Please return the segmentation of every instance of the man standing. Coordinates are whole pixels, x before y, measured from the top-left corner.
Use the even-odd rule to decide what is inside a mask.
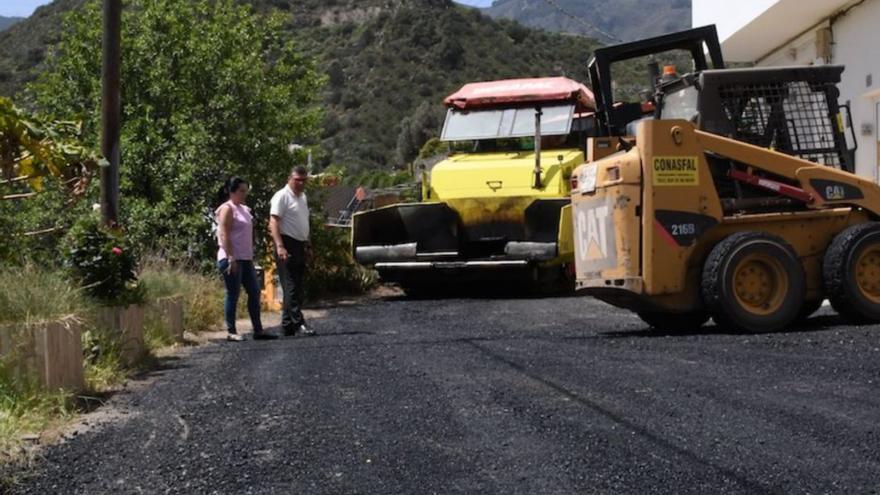
[[[287,185],[276,193],[271,200],[270,219],[270,230],[276,249],[276,265],[283,292],[282,325],[285,336],[292,336],[299,332],[305,335],[314,335],[314,332],[307,327],[300,307],[303,293],[303,283],[310,230],[309,221],[309,212],[305,190],[308,174],[304,166],[296,166],[288,178]]]

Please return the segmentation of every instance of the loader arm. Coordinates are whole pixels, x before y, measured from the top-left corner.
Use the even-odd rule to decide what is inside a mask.
[[[852,206],[866,210],[876,217],[880,217],[880,186],[850,173],[778,152],[696,129],[697,139],[705,150],[775,175],[796,181],[800,184],[800,189],[807,195],[804,202],[809,209],[824,209],[837,206]]]

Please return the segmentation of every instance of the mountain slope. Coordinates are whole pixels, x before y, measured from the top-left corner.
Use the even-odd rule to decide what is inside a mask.
[[[691,24],[691,0],[616,0],[612,2],[605,0],[496,0],[484,11],[494,18],[512,19],[529,26],[553,31],[585,35],[608,41],[622,40],[627,41],[649,37],[688,28]]]
[[[0,33],[0,95],[11,96],[21,89],[28,81],[32,80],[45,58],[48,48],[58,41],[60,34],[63,14],[68,11],[82,4],[85,0],[55,0],[52,4],[40,7],[28,18],[13,25]]]
[[[353,170],[401,165],[412,156],[412,144],[398,153],[398,141],[406,143],[408,134],[428,134],[437,132],[443,115],[442,98],[467,82],[503,78],[555,75],[566,75],[586,82],[586,62],[597,43],[587,38],[553,34],[526,28],[512,21],[490,19],[478,10],[466,8],[445,0],[249,0],[260,11],[282,11],[290,14],[289,33],[305,52],[316,58],[329,77],[324,93],[326,113],[321,155],[317,158],[321,165],[340,165]],[[48,47],[59,38],[62,14],[81,4],[85,0],[56,0],[53,4],[39,9],[34,16],[0,34],[0,95],[15,95],[39,72]]]
[[[583,81],[587,79],[586,62],[597,43],[587,39],[558,35],[527,29],[515,23],[493,21],[476,10],[465,9],[444,1],[427,2],[409,1],[391,9],[384,10],[359,24],[345,23],[315,30],[308,36],[309,45],[324,62],[329,75],[326,100],[328,107],[323,148],[333,152],[334,159],[355,168],[361,163],[387,163],[390,156],[397,165],[413,157],[411,152],[402,157],[395,152],[402,133],[401,120],[416,113],[420,116],[415,126],[432,126],[438,130],[443,117],[442,98],[467,82],[493,79],[553,75],[566,75]]]
[[[0,32],[23,20],[25,18],[17,17],[8,17],[0,16]]]

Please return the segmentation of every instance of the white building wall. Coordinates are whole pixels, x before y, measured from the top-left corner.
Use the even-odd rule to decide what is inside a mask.
[[[778,48],[767,56],[753,62],[761,66],[807,65],[827,63],[818,57],[816,40],[818,28],[831,27],[833,43],[830,63],[847,66],[840,85],[841,94],[840,101],[851,105],[858,148],[856,155],[856,173],[880,182],[880,135],[878,131],[880,104],[880,27],[880,0],[865,0],[863,4],[856,5],[844,15],[829,20],[790,43]]]
[[[880,102],[880,0],[867,0],[834,21],[832,27],[834,40],[833,51],[833,63],[846,66],[841,87],[841,101],[851,101],[853,113],[853,119],[859,146],[856,159],[859,174],[877,180],[880,169],[880,135],[878,131],[878,113]]]
[[[826,62],[818,56],[817,50],[817,34],[815,30],[811,30],[783,47],[779,48],[762,59],[754,62],[759,66],[778,66],[801,65],[818,65]],[[828,25],[827,21],[820,27],[824,27]]]
[[[693,0],[692,5],[692,26],[697,27],[715,24],[721,40],[728,38],[778,2],[780,0],[739,0],[735,1],[723,0]]]

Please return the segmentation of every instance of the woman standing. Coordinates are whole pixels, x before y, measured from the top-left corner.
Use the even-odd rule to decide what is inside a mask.
[[[225,202],[215,210],[218,226],[218,267],[223,276],[226,288],[225,309],[225,318],[229,341],[243,341],[243,337],[236,332],[236,309],[241,287],[245,288],[248,300],[247,306],[253,329],[254,340],[275,339],[277,336],[264,332],[261,321],[260,310],[260,289],[253,260],[253,219],[250,209],[244,204],[249,190],[248,182],[238,177],[233,177],[227,181],[221,193],[221,197]]]

